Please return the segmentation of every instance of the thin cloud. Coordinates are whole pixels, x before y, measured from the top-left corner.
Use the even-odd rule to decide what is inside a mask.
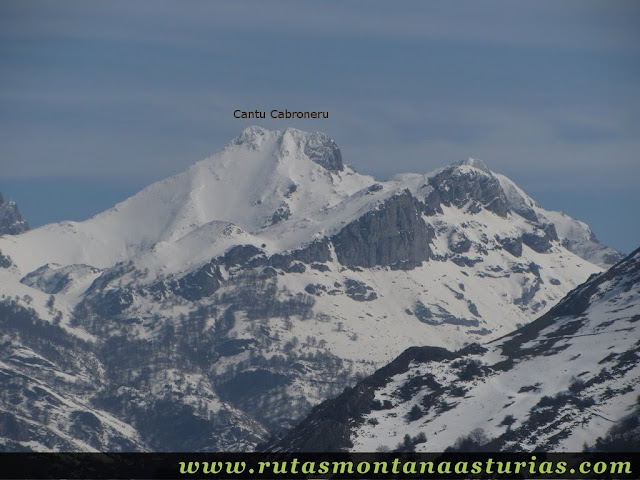
[[[202,38],[210,38],[219,31],[227,32],[234,31],[266,34],[357,37],[431,39],[509,45],[599,49],[606,48],[638,49],[640,42],[637,26],[640,16],[640,7],[636,1],[601,2],[579,1],[552,2],[548,1],[514,3],[510,1],[403,2],[401,6],[383,1],[323,2],[277,1],[266,4],[256,1],[226,2],[192,1],[187,3],[161,0],[132,2],[116,0],[108,2],[74,2],[61,5],[57,2],[41,2],[24,6],[19,2],[4,2],[4,12],[12,15],[2,25],[6,36],[48,35],[73,38],[96,38],[115,41],[131,41],[209,49],[221,48],[219,44],[201,42]]]

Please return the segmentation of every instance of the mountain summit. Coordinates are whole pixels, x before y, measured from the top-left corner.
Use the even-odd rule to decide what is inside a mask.
[[[285,220],[298,221],[335,206],[358,191],[374,183],[371,177],[356,174],[352,169],[343,165],[339,149],[328,136],[318,133],[312,134],[293,129],[269,131],[259,127],[248,127],[219,153],[194,164],[184,172],[151,185],[112,208],[84,222],[64,222],[48,225],[21,240],[24,256],[7,246],[9,254],[17,260],[22,257],[23,261],[17,263],[28,272],[47,262],[63,264],[84,263],[100,268],[106,267],[152,248],[175,242],[200,229],[213,228],[215,222],[227,222],[250,234],[262,235],[272,226]],[[286,238],[271,238],[268,243],[273,249],[290,248]],[[36,248],[42,241],[52,246],[45,252]],[[266,243],[260,238],[258,244]]]
[[[219,153],[193,165],[184,172],[151,185],[132,197],[84,222],[63,222],[42,227],[20,238],[20,247],[4,246],[25,274],[49,261],[63,264],[84,263],[103,268],[167,242],[173,243],[201,229],[212,228],[216,221],[232,224],[254,237],[254,244],[266,243],[271,251],[295,248],[315,237],[337,231],[368,209],[374,208],[406,190],[426,215],[442,215],[443,207],[454,206],[471,214],[486,210],[505,218],[510,214],[523,218],[529,226],[551,240],[561,242],[567,249],[591,262],[604,267],[612,264],[620,258],[619,252],[601,245],[586,225],[563,214],[544,210],[510,180],[489,170],[482,161],[470,158],[446,168],[422,175],[400,175],[388,182],[376,182],[372,177],[359,174],[342,162],[342,156],[335,142],[323,133],[309,133],[291,128],[281,131],[269,131],[257,125],[245,129]],[[519,251],[521,242],[516,239],[511,247]],[[46,250],[38,247],[43,243],[50,245]]]
[[[16,204],[13,200],[7,202],[0,192],[0,235],[6,234],[15,235],[22,233],[28,230],[27,222],[23,220]]]
[[[5,296],[0,302],[0,323],[12,340],[4,344],[0,370],[12,387],[0,392],[2,418],[10,419],[2,445],[12,449],[27,448],[61,450],[245,450],[293,426],[316,404],[333,396],[415,344],[460,349],[467,343],[496,339],[544,314],[573,288],[611,263],[620,253],[599,244],[586,225],[563,214],[543,209],[508,178],[493,172],[477,160],[468,160],[427,173],[397,175],[384,183],[356,172],[344,162],[337,144],[324,134],[248,127],[220,152],[196,163],[182,173],[150,185],[133,196],[86,221],[51,224],[15,236],[0,236],[0,282]],[[174,435],[174,424],[189,425],[182,435]]]
[[[466,159],[459,162],[458,165],[462,165],[471,166],[483,171],[486,173],[490,174],[491,172],[490,171],[482,160],[470,157],[466,158]]]
[[[270,131],[258,126],[249,126],[232,141],[230,145],[244,146],[256,150],[263,148],[270,148],[274,140],[282,149],[282,153],[293,151],[294,156],[304,155],[319,165],[331,171],[340,171],[344,170],[341,153],[335,142],[327,135],[319,132],[311,133],[301,131],[293,128],[289,128],[283,131]]]

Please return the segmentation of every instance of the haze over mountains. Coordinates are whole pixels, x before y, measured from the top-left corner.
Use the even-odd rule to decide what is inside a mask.
[[[599,243],[585,224],[563,214],[544,210],[509,179],[489,170],[483,162],[471,158],[426,174],[403,174],[381,183],[346,166],[336,143],[324,134],[248,127],[221,152],[168,179],[153,184],[132,197],[84,222],[63,222],[0,238],[0,270],[2,331],[0,373],[8,387],[1,392],[0,441],[3,450],[248,450],[297,424],[313,406],[335,395],[416,344],[457,350],[472,342],[489,342],[546,313],[574,287],[622,259],[622,254]]]

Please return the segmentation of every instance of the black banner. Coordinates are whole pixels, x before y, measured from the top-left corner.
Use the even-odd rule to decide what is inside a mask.
[[[0,479],[182,479],[186,478],[219,479],[303,479],[324,478],[347,479],[465,479],[469,478],[542,479],[640,479],[640,455],[632,453],[536,453],[289,453],[285,454],[263,453],[0,453]]]

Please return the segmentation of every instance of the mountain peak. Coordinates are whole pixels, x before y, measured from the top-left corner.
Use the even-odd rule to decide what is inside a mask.
[[[296,151],[304,154],[317,164],[330,171],[335,172],[344,170],[341,152],[334,140],[324,133],[318,132],[310,133],[290,127],[282,131],[278,130],[271,131],[259,126],[254,125],[246,128],[232,141],[230,145],[243,145],[252,150],[261,150],[267,141],[279,146],[281,154],[292,153]]]
[[[253,125],[243,129],[243,131],[231,141],[230,145],[244,145],[254,150],[258,150],[262,143],[269,133],[280,133],[278,132],[272,132],[260,126]]]
[[[472,157],[469,157],[465,159],[456,163],[455,166],[470,166],[478,169],[488,174],[492,173],[491,172],[483,161]]]
[[[317,132],[308,135],[304,146],[304,153],[315,163],[331,171],[340,171],[344,170],[344,165],[342,161],[342,154],[336,143],[327,135],[323,133]]]
[[[0,192],[0,235],[9,234],[14,235],[19,234],[29,229],[26,221],[24,221],[19,211],[16,203],[12,200],[6,201]]]

